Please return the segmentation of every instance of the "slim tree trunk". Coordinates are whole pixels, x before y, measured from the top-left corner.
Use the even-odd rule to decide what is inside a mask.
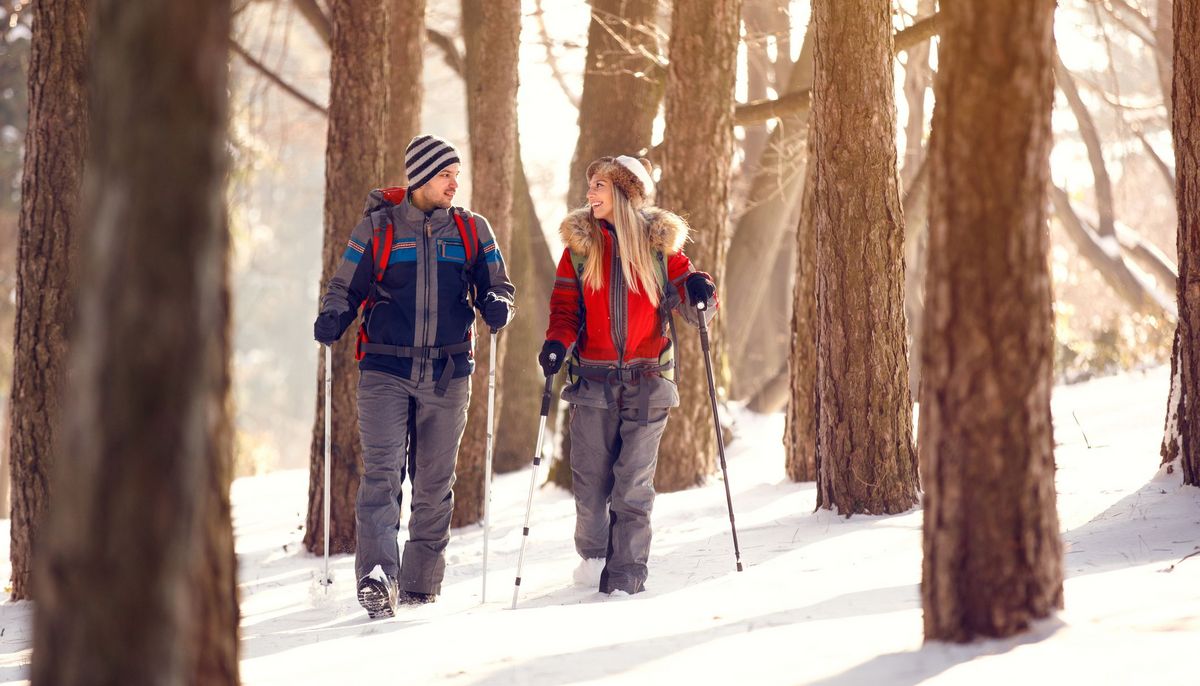
[[[658,0],[591,0],[592,9],[579,118],[580,130],[570,168],[568,208],[584,204],[587,184],[584,175],[588,163],[600,156],[635,155],[651,146],[652,127],[663,94],[662,71],[656,60],[658,53],[656,8]],[[619,108],[620,116],[613,116],[614,108]]]
[[[674,6],[665,101],[665,148],[658,204],[669,210],[685,213],[693,231],[688,253],[696,267],[711,274],[721,289],[725,264],[730,172],[733,141],[733,93],[739,35],[741,0],[677,0]],[[661,445],[654,486],[661,491],[675,491],[703,483],[715,466],[716,449],[714,428],[699,337],[685,324],[675,358],[681,369],[679,393],[682,404],[672,412]],[[719,315],[709,328],[714,369],[718,374],[724,363],[724,347]]]
[[[87,9],[84,0],[51,0],[34,4],[28,85],[29,89],[29,119],[26,134],[17,261],[17,302],[13,344],[13,374],[9,447],[12,491],[11,530],[12,600],[30,599],[34,550],[51,495],[49,480],[59,438],[58,423],[69,332],[74,310],[72,265],[76,235],[76,221],[87,129],[86,58]]]
[[[385,66],[387,111],[384,138],[387,148],[385,154],[383,184],[388,186],[401,185],[405,182],[405,150],[412,137],[418,134],[420,129],[423,92],[422,82],[426,0],[385,0],[388,54]]]
[[[383,108],[363,105],[380,100],[385,92],[385,59],[380,59],[379,46],[386,45],[384,26],[384,0],[330,0],[332,31],[330,75],[330,101],[327,133],[323,260],[320,288],[323,293],[341,259],[349,233],[360,218],[366,194],[384,180],[385,120]],[[331,404],[332,416],[330,511],[330,552],[350,553],[355,550],[356,527],[355,502],[362,471],[360,442],[357,426],[356,390],[359,373],[353,356],[355,332],[351,327],[333,347]],[[309,552],[323,551],[324,355],[319,355],[317,403],[310,455],[309,503],[304,544]]]
[[[727,299],[726,310],[732,396],[739,399],[754,393],[784,358],[790,335],[787,318],[780,313],[780,301],[786,303],[793,294],[787,289],[788,283],[761,277],[763,256],[777,255],[791,236],[790,228],[796,225],[808,160],[810,109],[781,117],[771,134],[756,169],[747,198],[747,209],[737,220],[727,259],[727,270],[731,278],[726,285]],[[801,52],[783,95],[811,90],[813,71],[813,44],[810,31],[806,36]]]
[[[985,3],[943,0],[943,26],[930,158],[930,229],[921,403],[920,441],[925,490],[922,598],[926,640],[968,641],[976,637],[1012,635],[1062,606],[1062,550],[1055,504],[1053,441],[1051,411],[1053,336],[1045,194],[1054,92],[1053,0],[1013,0]]]
[[[228,359],[227,232],[223,214],[230,2],[181,3],[168,0],[96,0],[94,12],[94,127],[85,205],[89,222],[82,266],[80,324],[73,341],[74,376],[60,458],[55,465],[55,499],[37,565],[33,684],[237,684],[238,675],[232,541],[227,509],[221,512],[229,471]],[[164,249],[164,227],[170,227],[171,249]],[[162,164],[162,151],[171,150],[171,164]]]
[[[471,153],[472,209],[489,219],[502,255],[509,251],[512,229],[514,172],[517,161],[517,137],[516,106],[518,79],[517,69],[521,18],[520,0],[462,0],[462,21],[466,52],[465,78]],[[483,518],[488,395],[489,337],[486,325],[481,325],[476,350],[476,371],[472,378],[473,388],[467,423],[456,466],[455,502],[452,525],[457,527],[478,522]],[[501,375],[497,372],[495,414],[502,412]],[[497,368],[502,370],[505,332],[498,337]]]
[[[793,294],[789,364],[789,398],[786,412],[784,444],[786,473],[794,482],[815,481],[817,477],[816,312],[817,245],[815,230],[814,202],[816,165],[812,164],[807,170],[796,240],[795,280]]]
[[[917,502],[917,463],[912,438],[912,405],[908,387],[903,295],[903,221],[897,189],[893,71],[893,40],[888,0],[817,0],[812,10],[816,37],[814,95],[815,222],[817,249],[817,451],[820,457],[817,484],[817,505],[848,515],[896,513],[910,509]]]
[[[537,362],[537,354],[544,340],[548,322],[548,303],[556,266],[551,256],[535,210],[522,163],[517,163],[514,178],[514,219],[509,252],[505,253],[506,262],[513,281],[519,288],[523,306],[520,313],[506,329],[503,373],[505,380],[505,403],[498,414],[495,451],[495,470],[500,473],[512,471],[530,466],[536,441],[544,377]]]
[[[1200,285],[1200,144],[1200,56],[1195,47],[1200,39],[1200,0],[1175,0],[1173,18],[1174,34],[1173,81],[1173,136],[1176,158],[1176,197],[1178,217],[1177,240],[1179,259],[1178,300],[1178,373],[1181,395],[1179,402],[1180,464],[1186,485],[1200,486]]]
[[[905,149],[901,174],[903,198],[908,199],[924,161],[925,114],[925,98],[932,79],[932,70],[930,66],[930,43],[923,41],[907,50],[904,68],[904,93],[908,109],[907,121],[905,125]],[[923,311],[923,271],[917,267],[923,263],[926,239],[925,220],[916,221],[910,213],[908,203],[904,203],[906,226],[905,250],[906,260],[905,311],[907,326],[909,358],[909,386],[911,395],[917,395],[920,379],[920,334]],[[919,0],[915,19],[919,21],[934,14],[936,10],[935,0]]]

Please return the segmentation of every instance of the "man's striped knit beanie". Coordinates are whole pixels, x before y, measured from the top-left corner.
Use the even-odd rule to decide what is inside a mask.
[[[439,172],[452,164],[461,162],[457,150],[448,141],[433,135],[420,135],[412,139],[406,150],[405,157],[405,166],[409,184],[408,192],[414,191],[428,182]]]

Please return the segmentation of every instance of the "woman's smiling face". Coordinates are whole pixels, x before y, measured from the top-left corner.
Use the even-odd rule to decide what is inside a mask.
[[[595,218],[601,220],[611,220],[613,209],[613,200],[611,182],[605,177],[597,173],[590,179],[587,194],[587,201]]]

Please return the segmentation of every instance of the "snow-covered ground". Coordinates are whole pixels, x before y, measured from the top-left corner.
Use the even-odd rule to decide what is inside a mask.
[[[1200,644],[1200,556],[1179,562],[1200,547],[1200,489],[1182,486],[1179,475],[1159,472],[1157,456],[1169,372],[1159,369],[1055,389],[1054,405],[1058,464],[1059,511],[1066,544],[1066,609],[1020,637],[961,645],[923,644],[920,602],[921,513],[846,519],[814,508],[814,485],[789,483],[782,469],[782,416],[735,415],[737,439],[730,447],[730,476],[746,571],[735,572],[722,483],[658,497],[648,592],[619,600],[571,585],[573,508],[569,494],[549,486],[536,492],[519,609],[509,610],[530,473],[528,469],[495,479],[487,604],[481,604],[481,526],[454,531],[443,595],[436,604],[402,611],[394,620],[369,621],[354,600],[352,558],[340,555],[331,562],[336,584],[327,593],[318,584],[321,560],[300,549],[308,476],[297,470],[237,481],[233,491],[242,594],[242,677],[246,684],[442,683],[471,685],[601,683],[783,684],[1200,683],[1191,656]],[[0,683],[27,680],[31,635],[29,603],[0,603]]]

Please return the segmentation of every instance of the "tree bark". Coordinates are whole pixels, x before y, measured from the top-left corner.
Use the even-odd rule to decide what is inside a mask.
[[[891,15],[888,0],[821,0],[814,2],[815,52],[814,106],[815,222],[817,251],[816,316],[817,451],[820,457],[817,484],[817,505],[847,515],[897,513],[911,508],[917,501],[917,464],[912,438],[912,406],[908,386],[903,296],[903,223],[897,187]]]
[[[517,163],[517,136],[516,105],[518,81],[517,67],[521,17],[520,0],[462,0],[462,21],[466,52],[465,79],[471,154],[472,210],[485,216],[490,221],[500,252],[507,255],[511,242],[513,207],[514,170]],[[487,439],[488,372],[490,345],[487,327],[482,325],[475,354],[476,370],[472,378],[473,388],[467,423],[456,466],[455,502],[452,525],[456,527],[479,522],[483,519],[485,484],[484,472]],[[503,412],[501,389],[505,333],[498,337],[495,413]]]
[[[419,133],[423,95],[422,75],[423,69],[424,20],[426,0],[385,0],[388,54],[385,66],[386,104],[385,140],[387,148],[385,154],[383,184],[389,186],[402,185],[405,181],[405,151],[412,138]]]
[[[1050,403],[1053,359],[1053,328],[1045,204],[1054,92],[1053,0],[978,3],[948,0],[942,3],[943,30],[930,155],[931,200],[921,402],[920,443],[925,492],[922,596],[926,640],[958,641],[1012,635],[1062,606],[1062,550],[1055,504],[1053,437]]]
[[[92,14],[95,42],[90,66],[95,93],[85,208],[89,223],[82,258],[80,325],[72,340],[74,376],[60,455],[55,468],[55,501],[37,563],[33,684],[237,684],[238,674],[232,540],[227,505],[230,445],[227,270],[228,238],[223,212],[226,163],[227,78],[230,2],[179,3],[168,0],[97,0]],[[163,249],[164,226],[170,228],[170,249]],[[162,151],[171,150],[171,164],[162,164]]]
[[[674,7],[665,100],[665,146],[658,203],[664,208],[683,213],[690,223],[692,240],[687,251],[696,268],[711,273],[720,291],[723,282],[726,248],[730,172],[733,143],[733,96],[739,35],[741,0],[677,0]],[[673,411],[660,446],[655,488],[666,493],[702,484],[715,467],[715,434],[702,353],[698,337],[685,327],[682,331],[674,360],[681,368],[679,391],[681,405]],[[720,315],[709,326],[714,372],[719,374],[726,355]]]
[[[383,0],[330,0],[332,31],[330,74],[330,106],[327,132],[323,262],[320,290],[324,291],[340,261],[348,235],[360,216],[366,194],[384,180],[385,120],[383,108],[362,105],[379,100],[385,92],[385,59],[380,59],[378,47],[386,44]],[[356,395],[358,372],[354,357],[354,329],[350,329],[333,347],[331,400],[332,416],[330,499],[330,552],[353,553],[356,542],[355,502],[362,471]],[[309,503],[304,544],[311,553],[323,552],[324,374],[324,354],[318,363],[317,402],[310,455]]]
[[[570,209],[584,204],[587,184],[584,174],[589,163],[600,156],[636,155],[650,147],[653,123],[663,95],[662,72],[657,63],[658,50],[656,13],[657,0],[591,0],[592,9],[579,118],[579,135],[571,162],[567,203]],[[613,116],[613,107],[620,107],[620,116]]]
[[[1179,400],[1180,465],[1186,485],[1200,486],[1200,263],[1200,120],[1200,56],[1194,47],[1200,43],[1200,3],[1196,0],[1175,0],[1173,17],[1174,35],[1173,80],[1173,135],[1176,159],[1176,196],[1178,219],[1177,240],[1179,259],[1178,302],[1178,373],[1181,396]]]
[[[796,482],[815,481],[817,477],[816,314],[817,246],[815,229],[814,202],[816,164],[808,166],[796,239],[796,272],[793,297],[789,359],[789,385],[790,391],[785,418],[785,468],[789,478]],[[810,130],[810,138],[815,134]]]
[[[17,259],[17,301],[13,343],[13,380],[11,392],[9,449],[12,492],[11,528],[12,600],[24,600],[32,598],[31,577],[39,533],[51,496],[50,476],[59,440],[59,420],[67,351],[67,341],[74,314],[73,256],[76,251],[76,225],[87,128],[86,56],[87,10],[84,0],[54,0],[34,4],[28,85],[29,119],[26,133]]]

